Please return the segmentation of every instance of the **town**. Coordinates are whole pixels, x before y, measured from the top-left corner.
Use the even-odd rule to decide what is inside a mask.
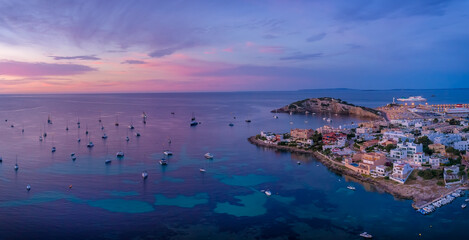
[[[334,127],[326,125],[317,129],[293,129],[288,133],[279,134],[263,131],[254,138],[265,146],[271,145],[299,152],[313,152],[318,156],[331,162],[336,169],[345,169],[354,176],[387,186],[388,192],[395,193],[399,196],[414,198],[415,206],[421,213],[426,214],[433,211],[444,203],[451,201],[462,194],[461,189],[465,189],[468,172],[469,158],[469,124],[467,118],[469,111],[464,105],[448,105],[444,108],[439,105],[392,104],[377,109],[385,116],[382,120],[376,120]],[[424,192],[432,191],[432,194],[424,193],[417,197],[410,193],[402,194],[406,186],[420,189]],[[465,203],[461,207],[466,208]]]

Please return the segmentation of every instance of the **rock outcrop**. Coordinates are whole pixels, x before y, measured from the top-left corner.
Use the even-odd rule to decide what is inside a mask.
[[[312,98],[299,101],[292,103],[281,108],[272,110],[272,112],[289,113],[297,114],[299,113],[303,114],[307,112],[311,113],[324,114],[352,115],[364,118],[377,119],[383,119],[380,112],[374,109],[369,108],[361,106],[357,106],[338,99],[327,97],[323,97],[321,98]]]

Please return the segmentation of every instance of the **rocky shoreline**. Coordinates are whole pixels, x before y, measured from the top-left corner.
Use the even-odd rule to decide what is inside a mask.
[[[448,192],[452,191],[452,189],[448,189],[436,186],[436,182],[424,180],[417,176],[417,180],[408,181],[406,184],[400,184],[393,181],[361,175],[345,167],[342,163],[332,160],[318,151],[306,150],[288,146],[280,146],[266,143],[258,139],[254,135],[247,140],[252,144],[257,146],[275,149],[285,151],[306,154],[310,154],[333,172],[344,175],[361,184],[370,184],[379,192],[385,192],[390,194],[399,199],[404,199],[413,200],[413,207],[418,206],[432,201]]]

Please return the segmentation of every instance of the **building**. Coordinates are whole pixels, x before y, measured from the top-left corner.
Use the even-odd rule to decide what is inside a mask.
[[[429,158],[429,164],[430,164],[432,168],[439,168],[441,164],[445,164],[449,162],[449,160],[448,159],[443,157],[444,156],[434,154],[430,157]]]
[[[312,129],[292,129],[290,132],[290,136],[295,139],[308,139],[314,135],[314,130]]]
[[[448,167],[445,167],[444,170],[444,176],[445,184],[448,185],[457,184],[461,183],[461,182],[458,175],[459,171],[459,166],[452,166]]]
[[[438,153],[444,155],[446,155],[445,145],[437,143],[433,143],[435,144],[430,144],[428,145],[429,149],[433,151],[434,153]]]
[[[442,144],[446,146],[450,146],[455,142],[461,141],[461,136],[458,134],[450,134],[436,133],[432,133],[427,135],[430,140],[434,143],[437,143]]]
[[[374,140],[370,140],[362,143],[360,147],[361,152],[362,151],[364,151],[367,149],[365,148],[371,147],[378,144],[380,142],[376,139],[372,139]]]
[[[410,175],[412,173],[413,169],[409,164],[400,162],[396,162],[393,166],[393,171],[390,177],[390,179],[391,179],[402,184],[404,184]]]
[[[468,151],[469,149],[469,140],[465,140],[467,141],[462,141],[454,142],[453,145],[454,148],[461,151]]]
[[[372,166],[372,168],[374,168],[379,165],[382,165],[387,161],[385,155],[381,153],[372,152],[370,153],[363,153],[361,159],[363,163]]]
[[[412,142],[404,142],[402,143],[398,143],[396,149],[391,149],[390,154],[391,158],[399,159],[403,159],[408,157],[413,158],[414,153],[418,153],[423,152],[423,145],[421,144],[416,144]]]
[[[428,156],[425,156],[425,154],[421,152],[420,152],[413,154],[412,161],[413,159],[413,165],[417,166],[421,166],[425,164],[428,164],[429,160]]]
[[[371,176],[374,177],[384,177],[389,176],[389,172],[385,169],[389,168],[384,165],[377,165],[375,169],[371,171]]]

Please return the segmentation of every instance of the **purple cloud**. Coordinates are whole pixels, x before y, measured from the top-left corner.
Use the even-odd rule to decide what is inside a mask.
[[[100,60],[102,59],[95,56],[97,55],[85,55],[81,56],[49,56],[55,59],[53,60]]]
[[[286,57],[283,57],[279,59],[282,60],[306,60],[315,59],[319,58],[323,56],[323,53],[319,53],[307,54],[297,53],[297,54]]]
[[[126,60],[122,62],[120,63],[122,64],[146,64],[147,62],[139,60]]]
[[[320,33],[312,36],[306,39],[307,42],[314,42],[322,40],[327,34],[323,32],[324,33]]]
[[[159,58],[164,56],[173,54],[174,52],[178,50],[178,48],[164,48],[166,49],[162,49],[156,50],[148,54],[151,57],[155,58]]]
[[[36,76],[62,76],[83,74],[89,72],[98,70],[85,65],[71,64],[55,64],[39,62],[34,63],[13,61],[0,61],[0,75],[21,76],[29,77]]]

